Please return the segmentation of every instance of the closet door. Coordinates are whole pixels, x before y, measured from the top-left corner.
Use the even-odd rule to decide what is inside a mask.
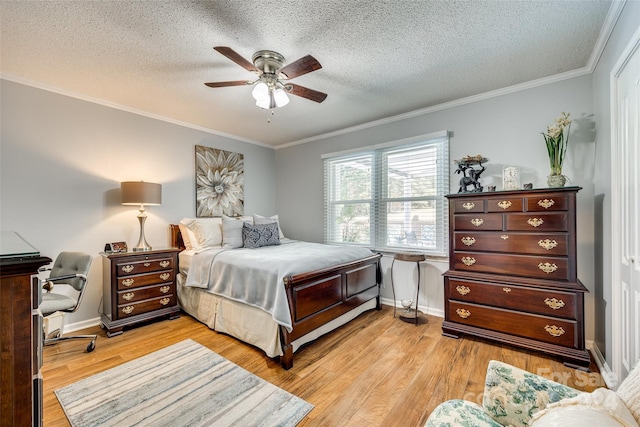
[[[614,302],[612,316],[613,316],[614,370],[619,379],[626,377],[629,371],[640,357],[640,166],[640,40],[636,38],[622,56],[612,76],[613,114],[612,169],[612,215],[613,271],[612,292]]]

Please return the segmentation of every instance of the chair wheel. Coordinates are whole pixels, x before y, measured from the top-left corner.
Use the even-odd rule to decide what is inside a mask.
[[[95,340],[92,340],[87,347],[87,349],[86,349],[88,353],[92,352],[95,348]]]

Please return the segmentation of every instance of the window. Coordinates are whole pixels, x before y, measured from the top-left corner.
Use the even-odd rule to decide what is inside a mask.
[[[352,151],[324,155],[325,219],[325,242],[361,245],[381,250],[394,251],[411,249],[446,256],[448,251],[448,203],[444,196],[449,192],[448,131],[436,133]]]

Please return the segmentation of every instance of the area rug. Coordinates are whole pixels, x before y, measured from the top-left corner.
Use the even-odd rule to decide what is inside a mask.
[[[313,405],[263,380],[192,340],[186,340],[176,344],[95,375],[55,391],[58,398],[72,426],[238,426],[295,426],[313,409]]]

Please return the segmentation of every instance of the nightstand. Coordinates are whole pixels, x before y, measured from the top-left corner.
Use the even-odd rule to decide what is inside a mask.
[[[101,322],[109,337],[121,334],[124,327],[165,317],[172,319],[178,318],[180,310],[177,304],[176,281],[178,248],[163,249],[141,252],[109,253],[101,253],[103,260],[103,312],[101,318]]]

